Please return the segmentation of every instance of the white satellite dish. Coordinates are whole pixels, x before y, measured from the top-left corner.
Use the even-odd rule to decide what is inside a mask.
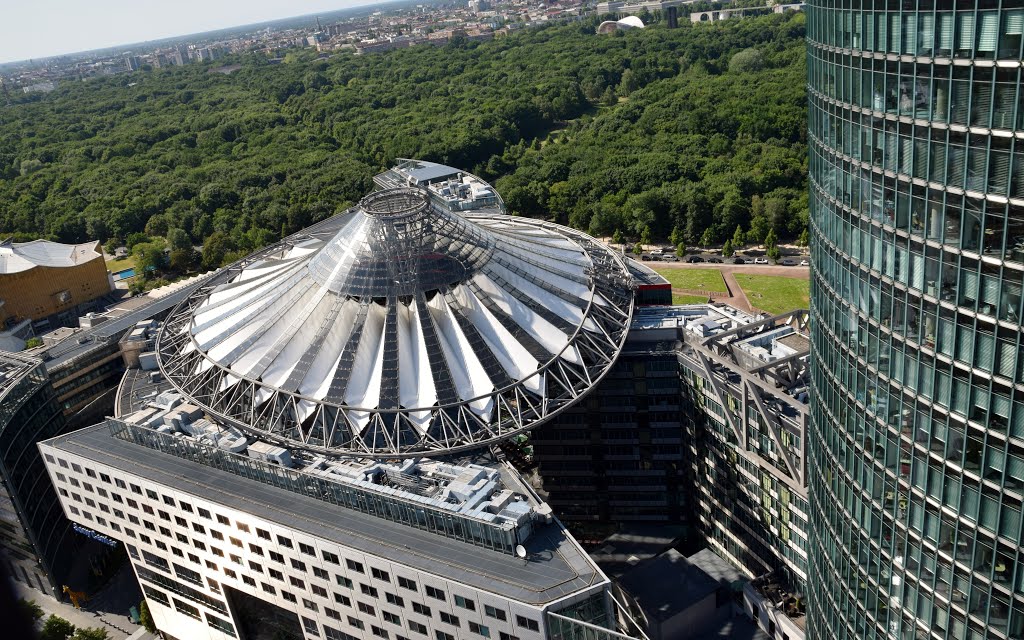
[[[527,556],[527,552],[524,546],[520,544],[515,547],[515,553],[518,557],[525,560]]]

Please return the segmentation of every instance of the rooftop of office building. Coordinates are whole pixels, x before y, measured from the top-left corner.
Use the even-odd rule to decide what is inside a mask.
[[[0,402],[3,402],[5,397],[18,381],[40,364],[38,359],[8,352],[0,351]]]
[[[413,457],[471,450],[531,428],[573,403],[601,379],[621,349],[630,325],[634,281],[621,257],[580,232],[546,222],[503,215],[503,203],[492,187],[473,175],[435,163],[404,160],[374,179],[381,190],[366,196],[359,204],[306,233],[300,233],[221,270],[173,310],[156,344],[160,367],[170,382],[195,404],[219,420],[278,445],[332,455]]]
[[[180,394],[164,393],[151,407],[122,421],[112,420],[46,441],[47,445],[210,501],[368,553],[540,607],[581,590],[608,582],[605,576],[550,514],[513,470],[498,463],[480,464],[470,461],[405,460],[389,463],[367,460],[331,461],[299,451],[293,459],[290,451],[246,438],[240,432],[211,424],[194,406],[180,404]],[[514,544],[524,545],[526,558],[515,557]],[[396,515],[409,506],[410,520]]]

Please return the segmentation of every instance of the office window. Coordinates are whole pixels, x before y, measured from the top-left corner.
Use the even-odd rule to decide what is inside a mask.
[[[417,613],[426,617],[431,617],[431,609],[421,603],[413,602],[411,604],[413,610]]]
[[[304,607],[310,610],[314,611],[318,611],[318,606],[312,601],[308,599],[304,598],[302,600]]]
[[[416,592],[417,590],[417,583],[410,579],[398,575],[398,582],[399,586],[408,590]]]
[[[469,621],[468,624],[470,631],[474,633],[483,637],[490,638],[490,633],[489,628],[472,621]]]
[[[171,497],[164,495],[162,498],[164,503],[170,506],[175,506],[175,500]],[[157,495],[156,493],[149,490],[147,490],[147,495],[152,499],[156,499]]]
[[[237,580],[237,574],[231,569],[227,567],[223,567],[224,574],[232,578],[236,578]]]
[[[338,565],[340,564],[340,558],[335,554],[327,551],[323,551],[322,554],[324,560],[333,564]]]
[[[278,535],[277,540],[280,545],[290,549],[293,548],[293,544],[291,540],[280,535]]]
[[[145,493],[148,499],[154,500],[158,500],[159,498],[158,494],[154,491],[150,489],[146,489]],[[164,499],[165,503],[173,505],[174,503],[173,499],[171,499],[165,496]]]
[[[207,578],[207,582],[210,589],[220,594],[220,587],[219,583],[215,580],[211,578]],[[213,568],[216,569],[216,567]]]
[[[300,579],[293,576],[289,576],[289,582],[294,586],[301,588],[305,588],[304,582]]]
[[[505,632],[499,632],[499,640],[520,640],[519,637]]]
[[[368,604],[362,602],[358,602],[357,605],[358,610],[369,615],[375,615],[375,611],[374,607],[373,607]]]
[[[388,573],[382,570],[375,568],[371,568],[371,573],[373,577],[382,581],[388,582],[390,581],[390,577]]]
[[[350,559],[346,559],[346,565],[350,570],[355,571],[359,573],[365,573],[364,569],[362,564]]]
[[[309,635],[319,636],[319,628],[316,622],[303,616],[301,617],[304,629]]]
[[[191,504],[183,502],[179,502],[179,508],[184,511],[188,513],[193,513],[193,508]]]
[[[297,599],[295,595],[287,591],[281,590],[281,597],[288,601],[293,603],[297,603]]]
[[[312,571],[315,577],[325,580],[330,580],[330,575],[328,572],[317,566],[313,566]]]
[[[201,550],[206,551],[206,547],[204,543],[196,539],[193,539],[193,544],[197,549]]]
[[[418,634],[427,635],[427,626],[409,619],[408,624],[410,630]]]
[[[363,594],[376,598],[378,597],[378,593],[377,589],[368,585],[360,583],[360,589]]]
[[[255,579],[247,575],[242,574],[242,578],[243,582],[248,585],[254,587],[256,586],[256,582]]]
[[[224,557],[224,554],[222,550],[216,547],[211,547],[211,552],[215,555],[219,557]]]
[[[176,598],[172,598],[176,610],[198,620],[202,620],[199,609]]]
[[[352,589],[354,585],[353,584],[352,580],[346,577],[340,575],[336,575],[336,580],[339,585]]]
[[[439,611],[439,616],[442,622],[455,626],[460,626],[460,622],[458,617],[454,616],[443,611]]]
[[[399,616],[391,612],[382,610],[381,615],[385,621],[398,626],[401,626],[401,620]]]
[[[246,533],[250,533],[250,529],[249,525],[240,522],[236,522],[236,525],[237,529],[241,531]]]
[[[244,546],[241,540],[234,537],[229,537],[229,540],[231,544],[237,547],[242,548]]]
[[[312,592],[317,595],[324,598],[328,598],[328,591],[321,586],[315,584],[311,584],[310,587]]]
[[[351,600],[346,596],[340,593],[334,592],[333,596],[335,601],[346,606],[351,607]]]
[[[520,615],[516,615],[516,624],[520,627],[529,629],[530,631],[539,632],[539,624],[536,620],[530,619]]]
[[[254,544],[250,543],[249,546],[250,551],[256,555],[260,556],[264,555],[262,548]]]
[[[294,569],[304,572],[306,571],[306,565],[302,562],[293,558],[289,560],[291,565]]]
[[[435,599],[442,601],[446,601],[445,591],[435,588],[430,585],[425,586],[425,591],[426,595]]]
[[[275,551],[271,551],[268,552],[271,559],[277,563],[284,564],[285,559],[283,555]]]
[[[453,595],[453,598],[455,605],[470,611],[475,611],[475,602],[471,600],[458,595]]]
[[[256,531],[258,537],[267,540],[271,540],[271,536],[269,532],[261,528],[257,528]]]
[[[329,617],[336,620],[341,620],[341,613],[334,609],[329,607],[325,607],[324,610],[325,614]]]
[[[386,600],[390,603],[400,607],[404,607],[404,600],[400,597],[395,594],[389,593],[385,593]]]
[[[78,473],[82,473],[83,470],[81,466],[76,463],[72,463],[71,466],[74,471]]]
[[[183,528],[187,528],[188,526],[188,522],[183,518],[179,516],[175,516],[174,519],[176,524],[181,527]]]
[[[210,569],[217,572],[218,568],[217,564],[213,563],[212,561],[206,560],[205,562],[205,566],[209,569]]]
[[[316,555],[315,549],[310,545],[300,542],[299,545],[300,552],[315,557]]]
[[[200,507],[199,509],[198,507],[198,514],[202,517],[206,519],[212,519],[212,515],[210,511],[204,508]]]
[[[216,530],[212,530],[211,529],[210,534],[214,539],[220,540],[224,540],[224,538],[223,534]]]
[[[241,556],[234,554],[229,554],[229,556],[230,560],[236,564],[240,565],[244,564],[243,563]]]
[[[349,625],[355,628],[362,630],[366,627],[363,622],[351,616],[347,616],[347,620]]]
[[[376,626],[371,625],[371,631],[375,636],[386,639],[389,637],[388,632],[383,629]]]
[[[273,578],[280,581],[284,582],[284,577],[283,573],[277,570],[272,568],[268,568],[268,574]]]
[[[272,585],[265,583],[261,582],[261,587],[263,591],[273,595],[277,594],[276,593],[276,589]]]
[[[261,565],[253,561],[249,561],[249,564],[250,568],[258,573],[263,573],[263,569]]]
[[[216,518],[217,522],[223,525],[226,525],[230,526],[230,521],[227,517],[217,513]]]
[[[450,634],[443,632],[439,630],[435,630],[435,635],[437,640],[455,640],[454,636]]]
[[[206,533],[205,528],[204,526],[196,522],[193,522],[192,525],[193,530],[199,533],[204,534]]]

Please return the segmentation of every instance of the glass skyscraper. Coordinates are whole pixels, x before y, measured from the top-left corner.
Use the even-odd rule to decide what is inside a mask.
[[[1024,497],[1024,365],[1021,294],[1024,277],[1024,96],[1021,85],[1024,2],[975,1],[888,2],[808,1],[812,279],[813,399],[809,471],[812,505],[808,638],[830,638],[1021,638],[1024,633],[1024,556],[1021,549],[1021,508]]]

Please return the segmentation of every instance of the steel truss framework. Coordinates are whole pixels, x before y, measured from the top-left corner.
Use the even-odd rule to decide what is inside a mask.
[[[244,377],[207,357],[197,346],[191,330],[194,313],[217,287],[233,280],[246,267],[282,251],[285,245],[314,236],[301,233],[228,266],[174,309],[161,329],[156,347],[160,369],[170,383],[192,402],[217,418],[275,444],[324,454],[390,458],[422,457],[463,451],[510,438],[549,419],[588,393],[608,371],[624,345],[633,311],[632,281],[622,260],[602,244],[577,231],[546,222],[507,216],[488,215],[479,221],[526,225],[553,231],[573,241],[587,253],[593,265],[586,273],[593,291],[611,304],[603,305],[590,300],[584,313],[599,330],[585,331],[581,322],[572,334],[565,349],[549,358],[529,377],[517,380],[471,400],[440,396],[433,407],[362,408],[301,395],[295,391],[271,386],[261,380]],[[490,399],[495,407],[487,418],[471,410],[471,404]],[[413,423],[408,414],[430,411],[429,426],[425,429]],[[573,347],[579,351],[579,365],[570,362],[560,354]],[[316,403],[312,413],[300,421],[299,403]],[[528,390],[524,382],[540,375],[540,394]],[[350,414],[360,412],[364,425],[357,427]],[[360,303],[366,308],[379,302],[365,297]],[[543,288],[544,282],[531,274],[523,274]],[[319,225],[317,236],[333,225]]]
[[[737,359],[733,343],[781,326],[790,326],[800,333],[807,334],[809,313],[805,310],[794,311],[766,318],[690,343],[716,397],[723,408],[727,422],[737,440],[739,452],[764,468],[779,470],[777,477],[801,496],[807,497],[806,463],[808,411],[806,404],[790,398],[784,391],[809,382],[809,350],[804,350],[778,360],[747,368]],[[748,440],[745,422],[751,407],[765,426],[779,454],[783,468],[748,449]],[[794,429],[780,420],[779,413],[770,406],[783,401],[797,412],[796,435],[800,437],[801,452],[796,457],[783,442],[782,432]],[[738,416],[730,408],[729,397],[735,398],[739,405]],[[739,383],[730,383],[725,379],[732,374],[738,375]]]

